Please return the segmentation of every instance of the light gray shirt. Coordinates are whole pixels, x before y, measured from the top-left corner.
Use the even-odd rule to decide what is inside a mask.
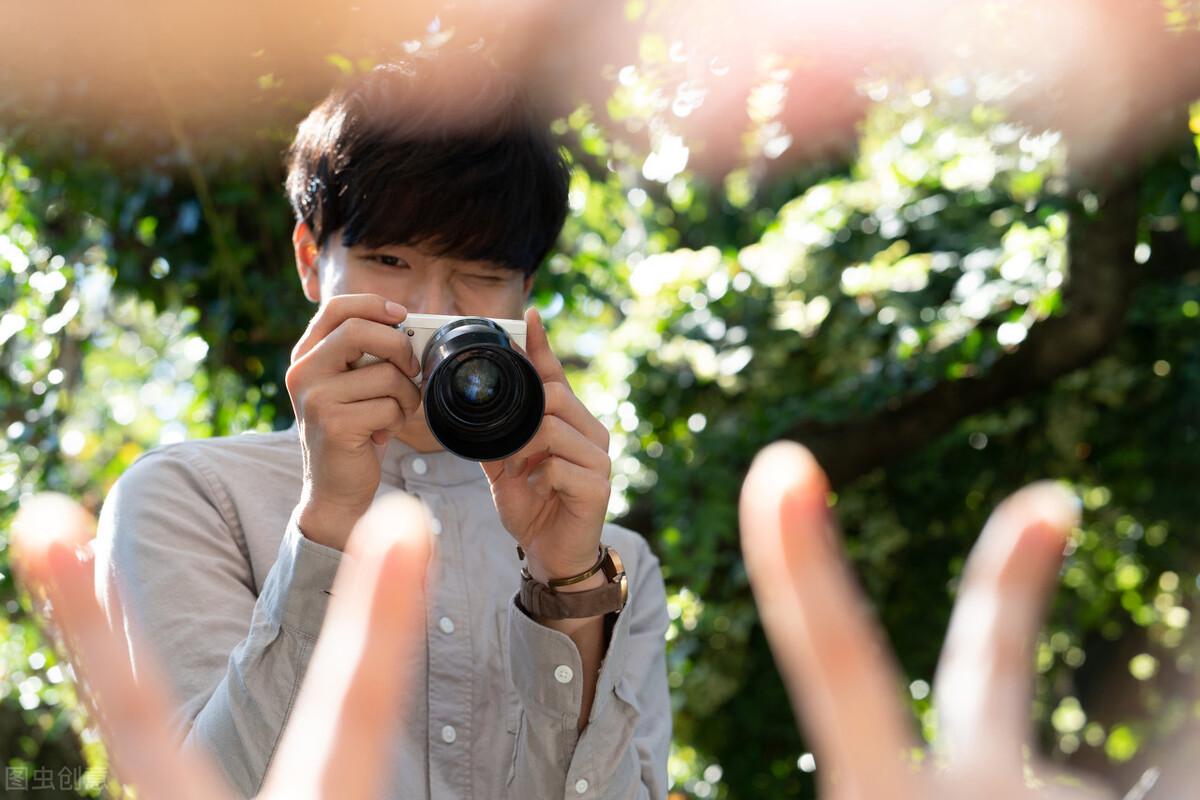
[[[421,453],[393,440],[385,455],[379,492],[405,491],[423,500],[435,521],[424,648],[411,654],[413,677],[402,723],[390,747],[392,766],[385,797],[439,800],[665,798],[671,720],[664,652],[668,618],[660,566],[641,535],[607,524],[602,539],[619,550],[629,577],[629,601],[617,618],[601,668],[590,716],[582,734],[577,733],[583,678],[579,653],[569,637],[532,620],[514,604],[521,570],[513,539],[501,525],[481,466],[445,452]],[[212,752],[243,797],[258,793],[292,707],[323,620],[342,553],[305,538],[294,521],[303,479],[296,426],[286,431],[191,441],[163,447],[142,456],[115,484],[102,509],[96,545],[97,593],[114,629],[148,641],[148,651],[163,664],[177,699],[180,741]]]

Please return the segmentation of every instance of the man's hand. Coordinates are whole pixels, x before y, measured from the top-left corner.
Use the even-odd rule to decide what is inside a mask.
[[[355,527],[333,587],[333,598],[294,709],[259,798],[332,797],[362,800],[379,796],[391,768],[387,750],[398,726],[412,658],[424,636],[423,584],[429,552],[429,519],[422,505],[412,497],[396,494],[382,498]],[[93,719],[98,723],[120,780],[134,785],[147,800],[217,800],[235,797],[215,766],[193,749],[178,749],[167,684],[153,662],[135,681],[122,635],[111,631],[95,598],[90,549],[95,521],[77,505],[62,495],[39,495],[23,505],[13,524],[13,562],[22,583],[35,598],[67,652]]]
[[[529,572],[538,581],[573,576],[595,565],[610,492],[609,433],[573,393],[561,365],[550,348],[540,317],[532,308],[524,315],[527,323],[527,354],[543,382],[547,408],[538,432],[522,449],[507,459],[483,464],[502,523],[526,552]]]
[[[1054,585],[1067,537],[1077,522],[1076,506],[1065,491],[1049,483],[1030,485],[1004,501],[991,516],[968,561],[935,682],[939,723],[933,766],[918,770],[908,759],[919,744],[902,701],[900,674],[843,558],[837,528],[827,504],[828,481],[808,450],[791,443],[776,443],[758,455],[745,482],[740,505],[742,547],[759,612],[794,707],[816,755],[825,797],[871,800],[1008,800],[1034,796],[1059,800],[1109,797],[1074,778],[1072,787],[1051,777],[1048,769],[1035,765],[1028,773],[1025,753],[1032,750],[1030,720],[1034,649],[1045,606]]]
[[[421,371],[408,337],[393,327],[407,317],[406,309],[375,294],[334,295],[317,313],[293,350],[286,380],[300,434],[304,478],[299,526],[307,538],[342,551],[354,523],[370,507],[381,480],[382,451],[391,437],[421,405],[420,391],[412,379]],[[351,372],[351,364],[368,352],[383,360]]]

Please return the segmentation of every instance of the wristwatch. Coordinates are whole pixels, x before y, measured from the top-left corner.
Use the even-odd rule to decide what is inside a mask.
[[[531,576],[526,568],[522,568],[522,580],[518,600],[520,605],[528,614],[545,619],[568,619],[598,616],[622,610],[626,604],[628,593],[627,578],[622,561],[615,548],[601,544],[598,562],[589,570],[569,578],[549,581],[548,585],[537,581]],[[609,581],[603,586],[582,592],[557,592],[557,587],[578,583],[601,571]],[[518,556],[525,558],[522,549],[518,546]]]

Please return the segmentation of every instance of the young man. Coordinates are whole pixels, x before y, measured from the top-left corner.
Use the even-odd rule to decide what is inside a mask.
[[[657,561],[639,535],[603,522],[609,494],[608,432],[572,393],[535,312],[528,312],[527,354],[544,382],[547,410],[534,440],[510,458],[480,465],[443,451],[425,424],[412,347],[395,325],[411,312],[510,318],[522,316],[536,270],[559,235],[566,213],[567,174],[561,155],[522,98],[493,71],[429,61],[378,69],[327,98],[301,125],[289,155],[287,188],[297,219],[293,240],[301,289],[320,308],[293,351],[286,382],[298,423],[288,431],[182,443],[152,451],[124,474],[104,504],[97,541],[97,587],[110,624],[146,638],[165,665],[179,701],[177,725],[186,742],[214,753],[230,779],[246,797],[259,791],[306,669],[350,530],[380,495],[401,491],[421,499],[433,517],[433,555],[429,563],[425,645],[407,666],[413,678],[401,731],[390,746],[393,762],[388,798],[664,798],[671,724],[664,656],[665,594]],[[384,360],[357,370],[348,366],[366,352]],[[627,577],[627,598],[613,574],[621,561]],[[581,580],[549,591],[548,584],[582,576]]]

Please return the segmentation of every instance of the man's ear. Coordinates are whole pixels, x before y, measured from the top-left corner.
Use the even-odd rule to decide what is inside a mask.
[[[529,300],[536,273],[532,273],[525,276],[523,283],[523,290],[526,304]]]
[[[301,221],[295,225],[292,238],[298,275],[306,298],[311,302],[319,303],[321,298],[320,289],[320,278],[318,268],[319,250],[311,231],[305,222]]]

